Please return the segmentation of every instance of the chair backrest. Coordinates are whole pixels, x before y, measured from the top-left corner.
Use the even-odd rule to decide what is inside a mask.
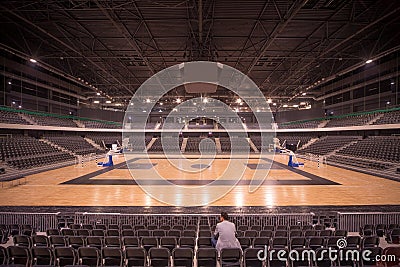
[[[123,245],[125,248],[130,247],[139,247],[140,245],[140,243],[139,238],[135,237],[130,237],[131,236],[127,237],[124,237],[123,240]]]
[[[228,265],[229,266],[236,266],[234,265],[240,266],[240,264],[242,256],[242,250],[238,248],[222,248],[220,254],[220,263],[221,267],[224,266]]]
[[[146,258],[147,256],[146,251],[144,248],[138,247],[130,247],[125,249],[125,255],[127,262],[127,266],[131,267],[132,266],[146,266]]]
[[[153,267],[161,267],[170,266],[170,253],[168,249],[163,247],[159,248],[153,247],[154,248],[150,248],[149,253],[150,265]]]
[[[395,257],[395,259],[388,260],[384,262],[385,266],[385,267],[389,267],[399,265],[400,263],[400,247],[386,247],[383,251],[383,255],[386,255],[387,259],[389,257],[394,257],[388,255],[394,255]]]
[[[43,247],[48,247],[49,245],[49,240],[47,236],[41,235],[36,235],[32,237],[32,245],[35,246],[40,247],[38,246]]]
[[[174,264],[174,266],[184,266],[191,267],[193,264],[193,250],[190,248],[175,248],[172,252],[172,256]]]
[[[33,260],[33,264],[36,265],[53,265],[54,260],[53,259],[53,252],[50,248],[46,247],[33,247],[31,250],[31,252]]]
[[[77,256],[74,249],[70,247],[56,247],[54,250],[56,261],[57,259],[57,265],[61,266],[70,265],[75,265],[77,260]]]
[[[123,264],[123,253],[121,249],[119,248],[106,248],[108,247],[101,249],[101,253],[102,265],[105,266],[122,266]]]
[[[264,261],[263,261],[258,258],[258,254],[260,250],[259,248],[249,248],[244,251],[243,256],[244,267],[262,267]]]
[[[214,248],[199,248],[196,253],[197,265],[199,267],[213,267],[217,265],[217,256],[218,254],[216,249]]]
[[[8,263],[10,264],[14,264],[29,265],[31,259],[30,258],[30,254],[28,248],[19,246],[10,246],[7,248],[8,256]]]
[[[100,262],[100,258],[99,251],[97,248],[91,247],[82,247],[78,248],[78,256],[79,262],[81,265],[98,266],[99,266]]]

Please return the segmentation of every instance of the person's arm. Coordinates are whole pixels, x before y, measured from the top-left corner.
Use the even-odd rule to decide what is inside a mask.
[[[214,238],[216,238],[217,239],[219,235],[219,230],[218,226],[219,226],[217,223],[214,233]]]

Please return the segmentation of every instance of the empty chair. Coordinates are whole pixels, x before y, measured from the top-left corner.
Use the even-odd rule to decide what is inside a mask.
[[[273,225],[265,225],[263,228],[263,230],[271,231],[275,231],[275,226]]]
[[[273,231],[269,230],[261,230],[259,236],[262,237],[271,238],[273,235],[274,234]]]
[[[241,266],[242,252],[242,250],[238,248],[223,248],[220,253],[220,265],[221,267],[228,266]]]
[[[173,230],[169,230],[167,233],[167,236],[172,236],[178,238],[181,236],[181,231],[176,229],[171,229]],[[191,231],[193,230],[187,230],[191,232],[193,232]],[[196,236],[196,232],[194,231],[193,231],[195,233]]]
[[[105,235],[105,230],[101,229],[93,229],[92,232],[92,236],[99,236],[104,237]]]
[[[109,224],[108,227],[109,230],[119,230],[119,225],[115,224]]]
[[[315,250],[323,247],[324,246],[324,242],[325,242],[324,238],[320,237],[314,237],[310,238],[308,242],[308,246],[310,249]]]
[[[313,230],[313,226],[311,225],[303,225],[302,227],[302,231]]]
[[[33,263],[31,264],[36,265],[54,265],[53,252],[50,248],[46,247],[34,247],[31,250],[31,252]]]
[[[122,237],[131,236],[136,236],[136,234],[134,230],[130,229],[125,229],[121,231],[121,235]]]
[[[360,232],[359,232],[361,236],[370,236],[374,234],[374,225],[366,224],[368,225],[365,225],[361,227],[360,228]]]
[[[199,248],[212,247],[211,238],[207,237],[199,237],[197,241],[197,244]]]
[[[375,236],[367,236],[363,238],[361,244],[362,244],[362,248],[370,248],[379,246],[379,237]]]
[[[270,238],[264,237],[257,237],[253,239],[253,244],[251,245],[255,248],[262,248],[262,249],[266,246],[268,247],[270,242]]]
[[[123,266],[124,258],[122,251],[120,248],[114,248],[116,247],[108,248],[106,247],[101,250],[101,256],[102,266]]]
[[[198,236],[201,237],[206,237],[210,238],[212,234],[210,230],[200,230]]]
[[[330,257],[329,256],[325,249],[317,249],[316,251],[316,255],[315,260],[313,266],[324,267],[331,267],[333,264]]]
[[[314,237],[318,235],[318,232],[315,230],[307,230],[304,232],[304,236],[307,238]]]
[[[30,252],[29,252],[28,248],[19,246],[10,246],[7,248],[8,260],[8,264],[16,264],[25,265],[27,266],[31,264]]]
[[[78,260],[80,265],[97,266],[99,266],[100,262],[100,258],[99,251],[97,248],[89,247],[80,247],[78,250]]]
[[[293,249],[304,248],[306,245],[306,239],[303,237],[294,237],[290,239],[290,248]]]
[[[288,239],[285,237],[274,237],[271,242],[271,248],[278,249],[278,248],[281,249],[286,248],[288,245]]]
[[[153,247],[157,247],[158,245],[158,239],[155,237],[142,237],[141,242],[141,243],[143,247],[144,248],[145,248],[147,252]]]
[[[263,267],[263,265],[264,261],[261,261],[258,257],[259,248],[247,248],[243,253],[243,259],[244,267]]]
[[[394,256],[395,258],[395,259],[385,261],[385,267],[389,267],[393,266],[400,265],[400,247],[386,247],[383,251],[383,255],[385,255],[387,259]],[[389,256],[389,255],[393,255],[393,256]]]
[[[147,266],[146,263],[146,258],[147,256],[146,251],[144,248],[138,247],[129,247],[125,249],[126,266],[129,267],[138,267]]]
[[[93,225],[89,224],[83,224],[82,227],[82,229],[91,230],[93,230]]]
[[[287,231],[288,226],[284,225],[279,225],[277,226],[276,226],[275,230],[278,231]]]
[[[121,226],[121,230],[133,230],[133,229],[132,225],[128,224],[124,224]]]
[[[277,231],[274,233],[274,237],[286,237],[288,236],[288,232],[286,231],[279,231],[281,230]]]
[[[291,266],[294,267],[298,267],[311,266],[312,262],[313,259],[311,254],[306,251],[308,250],[304,249],[298,248],[293,251],[291,251],[292,258],[290,260]]]
[[[46,235],[49,236],[53,236],[53,235],[57,236],[61,235],[60,231],[57,229],[47,229],[46,231]]]
[[[150,231],[146,229],[141,229],[137,230],[137,236],[140,237],[149,237],[150,235]]]
[[[237,238],[241,246],[242,250],[244,250],[248,248],[252,245],[252,239],[249,237],[239,237]]]
[[[197,226],[195,225],[188,225],[183,229],[186,230],[191,230],[196,231],[197,230]]]
[[[194,254],[192,249],[187,247],[185,248],[175,248],[172,252],[173,266],[185,266],[189,267],[193,266],[193,258]]]
[[[286,267],[287,265],[287,260],[289,253],[286,249],[283,249],[281,254],[283,254],[278,257],[277,253],[272,253],[267,257],[268,265],[266,266],[271,267]]]
[[[379,237],[383,237],[385,233],[387,228],[386,224],[377,224],[375,228],[376,235]]]
[[[179,247],[183,248],[187,247],[192,249],[194,250],[196,243],[195,238],[193,237],[180,237],[178,241]]]
[[[121,239],[118,237],[110,236],[108,236],[104,238],[104,246],[107,247],[112,247],[121,248]]]
[[[244,237],[254,238],[259,236],[259,231],[253,230],[247,230],[246,232],[245,230]]]
[[[69,247],[56,247],[54,250],[55,258],[58,266],[75,265],[77,262],[77,258],[76,253],[74,249]]]
[[[49,247],[50,245],[50,243],[48,237],[43,235],[35,235],[33,236],[32,237],[32,246],[41,247]]]
[[[156,237],[160,238],[158,237],[162,237],[166,236],[166,234],[165,230],[157,229],[152,231],[152,236]]]
[[[68,242],[69,246],[75,249],[77,249],[81,247],[85,246],[84,239],[82,237],[78,236],[69,236],[68,238]]]
[[[303,236],[303,232],[300,230],[291,230],[289,234],[290,238],[296,237],[300,237]]]
[[[85,237],[90,236],[90,231],[87,229],[80,229],[76,230],[76,235],[79,236]]]
[[[90,236],[86,238],[86,242],[88,247],[93,247],[99,249],[101,249],[103,246],[103,238],[98,236]]]
[[[14,245],[17,246],[21,246],[25,247],[30,248],[32,244],[31,239],[29,236],[21,235],[15,235],[13,238]]]
[[[33,233],[34,235],[34,231],[31,225],[23,225],[19,228],[21,228],[21,235],[32,236]]]
[[[74,236],[75,234],[74,230],[65,228],[66,229],[62,229],[61,232],[63,236]]]
[[[185,227],[182,226],[184,225],[176,225],[172,226],[172,229],[181,231],[182,232]]]
[[[378,247],[369,247],[367,248],[363,248],[361,251],[361,255],[367,255],[366,257],[360,257],[361,265],[362,266],[377,266],[378,262],[376,261],[378,254],[380,258],[383,253],[383,252],[382,248]],[[368,251],[368,255],[363,253],[366,249]]]
[[[348,236],[346,239],[347,244],[347,248],[359,248],[361,244],[361,238],[358,236]]]
[[[167,248],[171,253],[173,249],[176,248],[177,244],[177,241],[175,237],[161,237],[160,240],[160,246]]]
[[[50,236],[50,243],[53,248],[58,247],[66,247],[67,245],[67,241],[65,237],[63,236]]]
[[[388,231],[386,240],[390,243],[395,244],[399,244],[400,242],[400,228],[394,228],[396,229],[392,229],[389,233]]]
[[[142,230],[146,230],[147,229],[146,226],[142,225],[134,225],[134,227],[133,227],[135,231]]]
[[[262,229],[261,225],[252,225],[250,228],[250,230],[258,231],[258,232],[262,230]]]
[[[108,229],[106,232],[106,236],[112,237],[111,236],[115,237],[119,237],[120,235],[120,233],[118,229]]]
[[[79,224],[71,224],[70,223],[69,228],[73,230],[81,229],[81,225]]]
[[[11,224],[13,225],[9,225],[9,234],[12,236],[21,234],[20,233],[20,226],[17,224]]]
[[[317,225],[314,225],[314,230],[319,231],[325,230],[325,226],[323,225],[319,225],[321,224]]]
[[[192,230],[184,230],[182,234],[182,236],[187,237],[196,237],[196,231]]]
[[[7,252],[6,248],[5,248],[1,246],[0,247],[0,265],[6,264],[7,256]]]
[[[168,249],[166,248],[160,247],[162,248],[152,247],[149,251],[148,253],[149,255],[150,266],[155,267],[161,267],[170,266],[170,253]]]
[[[320,231],[320,232],[319,236],[324,237],[328,237],[332,236],[332,231],[330,230],[324,230]]]
[[[217,258],[218,254],[216,249],[214,248],[199,248],[197,251],[196,255],[197,265],[199,267],[215,267],[217,264]]]
[[[328,248],[332,248],[339,249],[338,245],[337,244],[340,239],[342,239],[342,237],[338,236],[331,236],[333,237],[329,237],[326,241],[326,247]]]
[[[249,227],[246,225],[239,225],[237,228],[238,231],[245,231],[249,230]]]
[[[334,236],[343,237],[347,237],[347,233],[348,234],[346,230],[335,230]]]
[[[156,225],[148,225],[147,228],[150,232],[151,231],[156,229],[159,227]]]
[[[302,226],[300,225],[293,225],[289,226],[289,228],[290,231],[298,230],[302,230]]]
[[[171,230],[171,227],[170,225],[161,225],[160,228],[161,229],[165,231],[167,231]],[[183,229],[183,225],[174,225],[172,228],[173,229],[182,231]]]
[[[106,225],[102,224],[96,224],[95,227],[95,229],[102,230],[104,231],[108,229],[107,228]]]
[[[122,241],[123,243],[123,247],[126,249],[130,247],[140,247],[140,243],[139,238],[135,237],[124,237]]]

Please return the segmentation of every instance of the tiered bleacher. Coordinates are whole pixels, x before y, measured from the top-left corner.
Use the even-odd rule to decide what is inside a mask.
[[[324,126],[327,127],[337,127],[356,126],[367,125],[370,121],[374,119],[377,115],[376,113],[372,113],[370,114],[366,114],[350,116],[339,118],[334,118],[328,121],[328,123]]]
[[[79,121],[86,127],[84,128],[98,128],[115,129],[122,128],[122,125],[117,123],[109,123],[96,121],[84,120]]]
[[[247,140],[243,138],[235,137],[220,137],[221,150],[223,153],[226,152],[231,152],[233,147],[235,152],[242,152],[244,153],[253,152]]]
[[[38,125],[44,126],[48,126],[67,127],[77,127],[76,123],[71,119],[66,118],[62,118],[49,116],[42,116],[30,114],[28,114],[24,115],[28,117]]]
[[[204,138],[205,137],[189,137],[187,140],[186,149],[185,147],[185,152],[190,153],[200,153],[199,147],[200,143]],[[202,143],[202,152],[208,153],[212,153],[216,152],[215,140],[213,137],[209,137],[209,139],[211,139],[214,144],[212,144],[210,140]]]
[[[396,111],[384,112],[382,117],[381,117],[373,123],[374,125],[387,124],[399,124],[400,122],[400,110],[394,110]]]
[[[309,153],[316,155],[325,155],[329,153],[331,153],[340,148],[351,143],[360,139],[362,138],[359,136],[325,136],[305,148],[300,148],[297,152],[302,154]]]
[[[311,128],[318,128],[318,125],[322,122],[319,120],[311,120],[313,121],[297,122],[292,122],[282,123],[278,123],[278,129],[292,129]]]
[[[100,150],[94,147],[86,141],[83,137],[74,135],[54,135],[52,136],[45,136],[44,139],[45,139],[63,148],[64,148],[77,155],[85,155],[93,153],[99,154],[104,153],[104,150]]]
[[[0,138],[0,152],[1,160],[7,163],[10,167],[18,169],[28,169],[41,166],[47,166],[65,161],[70,161],[76,159],[71,155],[61,151],[50,145],[31,137],[19,135]]]
[[[100,220],[82,223],[69,216],[60,216],[59,227],[42,229],[40,233],[32,225],[20,224],[0,224],[0,241],[8,245],[0,245],[0,264],[19,264],[25,266],[62,266],[71,265],[104,266],[148,266],[157,267],[174,266],[197,267],[250,266],[373,266],[390,262],[376,262],[378,254],[382,260],[382,255],[395,255],[389,266],[398,266],[400,259],[400,249],[398,245],[400,237],[400,227],[398,223],[389,221],[383,224],[361,224],[358,233],[349,231],[351,229],[340,229],[335,222],[335,216],[323,217],[317,224],[305,223],[276,223],[268,224],[260,223],[263,219],[263,214],[256,217],[261,221],[249,220],[244,215],[233,218],[241,248],[225,248],[219,252],[211,245],[211,238],[215,229],[216,220],[186,217],[182,221],[178,219],[171,223],[162,223],[160,218],[153,216],[154,221],[141,224],[118,221],[109,222]],[[294,251],[301,255],[306,250],[310,252],[304,255],[316,255],[296,259],[283,254],[279,258],[271,254],[260,260],[257,256],[260,250],[273,251]],[[344,240],[346,247],[339,247],[338,240]],[[351,250],[352,256],[338,257]],[[328,254],[328,249],[335,250],[337,254]],[[358,257],[354,253],[368,256]]]
[[[313,137],[313,135],[311,134],[297,134],[295,135],[279,135],[277,136],[280,141],[281,145],[285,143],[286,144],[295,144],[295,145],[299,144],[298,147],[299,148],[301,147],[310,141]]]
[[[30,123],[19,116],[18,113],[9,111],[1,110],[0,111],[0,123],[15,124],[29,125],[32,123]]]
[[[98,145],[102,147],[104,147],[104,144],[122,144],[122,136],[121,134],[113,133],[89,133],[91,134],[87,134],[86,137],[92,140]]]

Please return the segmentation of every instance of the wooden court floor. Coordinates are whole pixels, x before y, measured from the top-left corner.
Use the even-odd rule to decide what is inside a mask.
[[[233,206],[237,207],[258,206],[270,207],[291,206],[347,206],[370,205],[400,205],[400,182],[361,173],[332,166],[317,167],[316,163],[305,161],[305,167],[298,170],[292,170],[285,166],[287,162],[286,156],[278,155],[274,157],[275,162],[261,186],[253,192],[249,192],[249,182],[254,172],[254,165],[263,164],[260,159],[250,159],[244,171],[240,176],[241,180],[226,194],[206,206]],[[115,168],[111,169],[97,167],[95,162],[88,162],[84,167],[78,166],[70,166],[33,175],[27,176],[25,184],[0,189],[0,206],[137,206],[141,207],[168,206],[168,204],[159,201],[143,191],[137,184],[126,167],[124,155],[114,157]],[[200,188],[221,175],[230,163],[230,159],[214,159],[203,171],[183,172],[171,164],[166,158],[156,157],[147,162],[141,158],[135,159],[135,166],[144,167],[139,171],[142,181],[153,181],[148,171],[156,171],[168,180],[172,181],[178,185]],[[185,200],[194,197],[186,195],[180,189],[172,190],[153,178],[155,186],[171,199],[180,199],[179,205],[188,206]],[[223,180],[220,184],[209,186],[207,190],[196,190],[196,197],[207,198],[207,193],[226,190]]]

